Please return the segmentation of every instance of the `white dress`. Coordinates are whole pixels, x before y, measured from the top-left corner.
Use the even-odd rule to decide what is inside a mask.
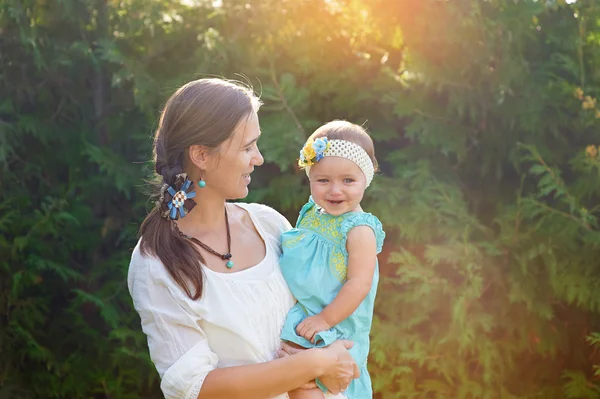
[[[204,267],[204,287],[202,297],[195,301],[190,299],[169,274],[159,259],[142,255],[139,241],[133,252],[128,275],[128,286],[135,307],[141,318],[142,329],[147,336],[151,358],[161,378],[161,389],[166,399],[196,399],[209,372],[215,368],[251,364],[269,361],[276,358],[276,350],[280,348],[280,333],[288,312],[295,302],[282,276],[279,266],[279,257],[281,253],[280,235],[291,228],[289,222],[272,208],[263,205],[235,203],[247,211],[266,246],[266,255],[260,263],[248,269],[233,273],[219,273]],[[326,395],[328,399],[344,399],[344,395]],[[276,397],[276,399],[288,398],[287,393]]]

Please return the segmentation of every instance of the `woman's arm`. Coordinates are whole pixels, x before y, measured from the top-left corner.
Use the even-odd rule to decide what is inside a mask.
[[[335,374],[339,381],[336,387],[328,387],[335,395],[347,387],[352,378],[358,377],[358,370],[352,358],[346,350],[353,345],[348,341],[339,341],[327,348],[315,348],[299,352],[292,356],[288,356],[265,363],[214,369],[207,376],[197,399],[227,398],[262,399],[279,395],[292,390],[318,377]]]
[[[307,339],[312,341],[315,334],[321,331],[327,330],[349,317],[358,307],[370,291],[377,262],[377,246],[375,234],[370,226],[362,225],[353,228],[349,231],[347,239],[348,263],[347,280],[335,298],[320,314],[306,318],[297,326],[297,333]]]
[[[243,398],[267,398],[290,391],[317,377],[328,376],[330,391],[335,392],[347,387],[350,381],[359,371],[346,348],[353,345],[346,341],[335,347],[311,350],[304,354],[299,354],[265,363],[219,369],[217,356],[211,349],[206,335],[200,327],[200,319],[189,311],[184,301],[176,299],[175,295],[182,295],[173,284],[161,263],[151,258],[144,258],[135,250],[129,270],[129,287],[135,307],[140,316],[143,330],[147,337],[151,357],[161,377],[161,389],[166,399]]]

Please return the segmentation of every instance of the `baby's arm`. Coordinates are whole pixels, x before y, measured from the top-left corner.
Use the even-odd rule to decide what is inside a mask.
[[[348,263],[347,280],[334,300],[319,314],[307,318],[297,326],[297,333],[314,343],[313,339],[315,334],[321,331],[327,330],[349,317],[358,307],[370,291],[376,266],[377,247],[375,235],[371,227],[362,225],[353,228],[349,231],[347,239]]]

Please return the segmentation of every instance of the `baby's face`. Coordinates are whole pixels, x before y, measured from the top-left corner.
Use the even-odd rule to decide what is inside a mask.
[[[310,182],[311,194],[316,204],[324,209],[326,213],[336,216],[349,212],[361,210],[360,205],[366,186],[366,179],[361,169],[353,162],[347,159],[339,157],[328,156],[313,165],[310,170]]]

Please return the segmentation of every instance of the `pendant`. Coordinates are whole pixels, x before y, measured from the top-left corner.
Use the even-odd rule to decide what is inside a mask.
[[[228,262],[227,260],[226,266],[229,270],[230,269],[234,267],[234,262],[230,260]]]

